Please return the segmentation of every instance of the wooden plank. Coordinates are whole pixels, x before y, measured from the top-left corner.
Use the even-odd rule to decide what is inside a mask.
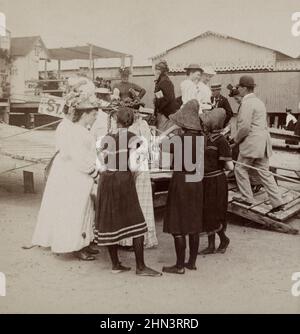
[[[270,217],[278,221],[284,222],[288,220],[290,218],[294,216],[299,212],[300,212],[300,198],[296,199],[296,200],[289,203],[285,206],[284,211],[280,211],[279,213],[270,214]]]
[[[250,210],[252,211],[262,215],[264,215],[269,212],[272,208],[269,201],[267,201],[257,206],[255,206]],[[291,202],[300,197],[300,194],[297,192],[290,190],[290,191],[284,194],[283,195],[283,204],[287,204],[287,203]]]
[[[265,226],[268,227],[273,228],[281,232],[292,234],[298,234],[299,230],[289,226],[288,224],[276,221],[266,216],[261,215],[240,206],[235,202],[229,203],[227,211],[237,215]]]

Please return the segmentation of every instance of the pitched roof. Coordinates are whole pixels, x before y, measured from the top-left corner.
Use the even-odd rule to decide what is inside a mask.
[[[232,39],[245,43],[258,47],[274,51],[280,54],[290,58],[294,58],[290,56],[286,54],[285,54],[281,51],[277,50],[251,42],[239,39],[239,38],[234,37],[216,32],[211,31],[207,31],[190,39],[171,48],[163,52],[152,57],[150,58],[153,60],[161,57],[168,53],[170,51],[190,42],[202,37],[213,36]]]
[[[27,37],[15,37],[11,38],[11,55],[14,56],[25,56],[31,51],[35,44],[38,39],[42,44],[46,51],[47,50],[40,36],[29,36]]]

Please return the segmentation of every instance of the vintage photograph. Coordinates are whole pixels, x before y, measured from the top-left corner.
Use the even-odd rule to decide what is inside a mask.
[[[300,314],[300,0],[91,0],[0,0],[0,314],[48,314],[175,315],[165,323],[119,323],[111,318],[99,320],[98,328],[121,328],[132,332],[138,325],[147,328],[198,328],[198,319],[175,319],[176,315],[231,314]]]

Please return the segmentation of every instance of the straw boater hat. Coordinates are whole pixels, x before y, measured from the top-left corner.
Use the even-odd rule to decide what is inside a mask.
[[[169,116],[170,120],[174,122],[174,123],[182,128],[193,130],[201,131],[202,130],[199,117],[199,102],[195,99],[193,99],[184,104],[181,109],[179,109],[176,113]]]
[[[198,70],[202,72],[203,72],[203,69],[199,66],[201,65],[195,64],[190,64],[189,66],[184,68],[185,71],[190,70]]]
[[[215,74],[216,76],[216,73],[212,66],[205,66],[207,67],[203,67],[203,73],[214,76]]]
[[[212,91],[221,90],[222,86],[221,83],[213,83],[215,84],[211,84],[211,89]]]

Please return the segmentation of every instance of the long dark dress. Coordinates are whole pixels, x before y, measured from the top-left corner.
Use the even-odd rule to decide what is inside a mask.
[[[174,171],[169,186],[167,204],[164,219],[164,225],[163,230],[165,233],[186,235],[187,234],[194,234],[202,232],[203,189],[203,185],[202,180],[195,182],[186,182],[186,176],[190,175],[195,173],[195,169],[187,172],[185,166],[182,166],[182,171]],[[180,136],[182,144],[185,137],[191,137],[191,145],[187,145],[194,163],[196,161],[196,140],[200,138],[202,143],[203,137],[200,132],[189,131]],[[197,156],[202,166],[198,165],[201,170],[202,177],[203,175],[203,157],[204,153],[202,150],[202,159]],[[183,158],[187,148],[182,145],[182,156]],[[175,147],[174,156],[181,153]]]
[[[226,176],[224,172],[224,165],[225,161],[231,161],[231,150],[227,141],[223,135],[219,134],[212,134],[207,137],[205,152],[205,174],[203,182],[204,190],[203,221],[203,231],[209,233],[216,232],[222,228],[226,229],[226,215],[228,203],[228,188]]]
[[[135,135],[125,129],[123,129],[116,134],[112,135],[107,135],[115,140],[116,146],[107,144],[103,146],[103,150],[106,150],[108,154],[106,160],[108,170],[102,173],[100,177],[100,181],[98,186],[95,231],[95,240],[98,245],[109,245],[118,244],[119,241],[130,237],[137,237],[143,235],[147,232],[147,227],[139,202],[133,175],[128,166],[129,150],[129,142]],[[111,158],[116,158],[116,164],[114,165]]]

